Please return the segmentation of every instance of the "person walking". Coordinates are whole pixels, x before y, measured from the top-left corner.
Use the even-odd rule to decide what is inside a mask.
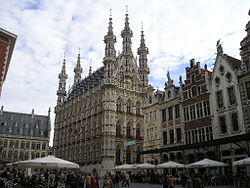
[[[91,174],[90,173],[86,176],[85,180],[86,184],[86,188],[90,188],[91,184]]]
[[[109,176],[107,174],[104,179],[103,186],[103,188],[113,188],[113,183]]]
[[[188,178],[186,184],[186,188],[195,188],[193,186],[193,182],[191,178],[189,177],[191,176],[186,177]]]
[[[169,188],[174,188],[175,178],[171,175],[170,174],[169,181]]]
[[[85,178],[85,176],[81,173],[80,175],[79,173],[78,182],[78,187],[80,188],[84,188]]]
[[[169,184],[169,179],[167,174],[165,173],[163,173],[162,178],[162,180],[163,188],[168,188]]]
[[[99,188],[99,180],[97,175],[95,173],[91,179],[91,183],[90,188]]]

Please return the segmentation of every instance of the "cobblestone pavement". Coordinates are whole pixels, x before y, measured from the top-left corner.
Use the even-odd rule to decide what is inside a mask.
[[[131,183],[129,188],[162,188],[162,185],[156,184],[152,184],[136,183]],[[250,188],[248,187],[241,187],[226,185],[222,186],[205,186],[205,188]],[[175,188],[182,188],[182,186],[180,185],[176,185]],[[120,185],[120,186],[116,188],[124,188]]]

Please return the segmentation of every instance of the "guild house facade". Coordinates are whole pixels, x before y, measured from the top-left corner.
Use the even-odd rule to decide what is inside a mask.
[[[109,18],[108,31],[104,37],[105,49],[105,54],[103,60],[103,66],[91,73],[84,79],[81,78],[82,69],[80,59],[80,53],[78,56],[76,66],[74,69],[74,83],[70,91],[66,92],[66,82],[67,78],[66,69],[66,61],[64,58],[62,69],[59,75],[59,85],[57,93],[58,98],[55,110],[55,124],[54,151],[56,156],[68,160],[73,161],[79,164],[87,171],[91,171],[95,168],[100,175],[104,174],[107,169],[110,169],[116,165],[127,163],[138,163],[143,160],[138,153],[143,150],[143,132],[142,127],[144,119],[142,113],[142,106],[146,97],[146,92],[151,88],[148,84],[148,76],[149,72],[147,56],[149,52],[145,43],[143,30],[141,33],[141,38],[139,47],[137,53],[139,57],[138,62],[132,51],[132,41],[133,33],[130,28],[128,14],[125,15],[125,26],[121,33],[122,41],[122,52],[118,55],[115,49],[116,37],[113,32],[112,18]],[[129,142],[134,144],[129,145],[123,144]]]

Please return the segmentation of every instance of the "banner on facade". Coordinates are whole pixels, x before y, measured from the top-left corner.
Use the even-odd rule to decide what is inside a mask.
[[[126,147],[127,146],[135,145],[137,143],[134,141],[127,141],[129,142],[124,142],[124,146]]]

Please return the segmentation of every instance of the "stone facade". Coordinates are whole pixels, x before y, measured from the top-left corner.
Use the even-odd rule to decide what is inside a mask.
[[[31,114],[18,113],[14,112],[3,111],[3,106],[0,113],[0,122],[1,126],[0,133],[0,147],[1,145],[0,159],[4,162],[13,162],[22,160],[29,159],[30,153],[32,158],[44,157],[48,155],[48,150],[50,135],[50,118],[48,114],[48,116],[38,115],[34,114],[34,109]]]
[[[249,21],[246,26],[246,28],[247,36],[242,40],[240,44],[241,46],[240,50],[242,51],[240,52],[241,58],[241,70],[238,77],[239,79],[239,85],[241,96],[243,111],[244,122],[246,127],[246,131],[249,132],[250,132],[250,21]],[[249,17],[250,15],[250,9],[249,11]]]
[[[66,62],[64,59],[62,70],[59,76],[59,87],[57,92],[58,98],[55,110],[56,115],[55,121],[54,151],[56,156],[62,158],[79,163],[85,171],[91,171],[95,168],[99,174],[103,175],[107,169],[111,169],[117,164],[141,162],[138,153],[143,150],[142,129],[143,122],[142,107],[146,97],[146,93],[149,88],[148,81],[148,76],[149,72],[147,60],[148,49],[145,44],[143,30],[141,33],[141,43],[138,49],[139,63],[133,54],[131,46],[133,33],[129,26],[128,15],[126,13],[125,22],[125,26],[121,33],[123,40],[123,48],[121,54],[116,54],[115,46],[116,38],[113,33],[112,18],[109,19],[108,34],[104,37],[105,47],[105,55],[103,59],[103,66],[84,79],[80,79],[82,70],[80,63],[80,55],[78,55],[77,64],[74,70],[75,74],[73,87],[66,93],[66,81],[67,77],[66,70]],[[134,141],[135,145],[124,146],[128,141]]]
[[[167,81],[165,84],[164,92],[158,89],[155,93],[153,89],[148,92],[148,98],[145,103],[143,113],[145,114],[144,133],[144,150],[151,150],[176,146],[184,144],[184,133],[183,118],[183,114],[181,110],[181,89],[173,84],[173,81],[170,76],[170,74],[168,71],[167,77]],[[157,163],[170,160],[175,161],[183,162],[183,155],[181,151],[174,152],[158,154],[149,154],[144,156],[144,161],[153,163],[157,164]]]
[[[5,80],[10,62],[14,48],[17,36],[1,28],[0,29],[0,96],[1,94],[2,88],[4,80]]]
[[[212,114],[213,138],[218,139],[247,133],[246,132],[243,119],[242,107],[240,96],[240,92],[238,86],[238,81],[237,74],[240,68],[241,64],[240,60],[231,57],[225,54],[218,50],[218,51],[213,70],[211,81],[211,93],[210,97]],[[220,159],[229,165],[229,167],[225,167],[225,174],[230,176],[233,169],[230,167],[234,161],[247,156],[242,149],[238,146],[234,144],[224,144],[220,146]]]
[[[161,145],[161,137],[160,132],[161,134],[160,119],[160,108],[159,101],[157,95],[157,93],[152,87],[147,94],[147,99],[143,107],[143,114],[145,114],[144,118],[143,131],[144,136],[143,145],[143,150],[148,150],[159,149]],[[160,155],[158,154],[150,154],[144,156],[144,162],[152,163],[154,164],[158,162],[160,162]]]

